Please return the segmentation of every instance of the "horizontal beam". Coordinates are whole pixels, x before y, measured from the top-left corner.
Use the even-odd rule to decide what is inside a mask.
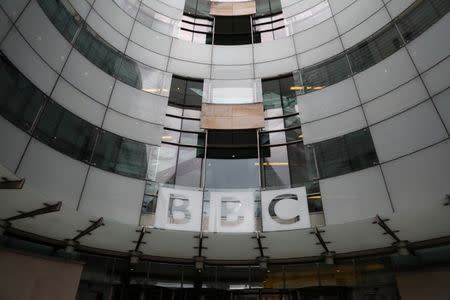
[[[45,207],[28,212],[22,212],[19,214],[15,216],[6,219],[4,220],[10,222],[15,220],[33,217],[44,214],[60,211],[60,210],[62,206],[62,202],[60,201],[55,204],[51,205],[47,204],[44,203]]]

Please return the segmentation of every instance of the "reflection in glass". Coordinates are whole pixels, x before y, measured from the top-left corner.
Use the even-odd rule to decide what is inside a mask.
[[[201,183],[202,164],[204,156],[204,148],[184,147],[179,147],[178,159],[177,164],[175,183],[177,185],[183,186],[200,187]]]
[[[26,131],[30,130],[40,108],[46,99],[44,94],[31,84],[31,82],[18,72],[7,59],[7,58],[0,54],[0,76],[2,79],[0,82],[0,108],[1,115],[17,126]]]
[[[34,132],[34,136],[57,150],[62,152],[76,159],[89,162],[97,132],[97,128],[76,116],[61,106],[52,101],[48,101],[44,109]]]
[[[148,145],[121,137],[109,132],[102,132],[99,137],[94,153],[92,162],[99,168],[126,176],[138,178],[145,178],[148,170],[149,158],[154,156],[153,152],[157,151],[158,147]],[[154,166],[152,162],[149,166]]]

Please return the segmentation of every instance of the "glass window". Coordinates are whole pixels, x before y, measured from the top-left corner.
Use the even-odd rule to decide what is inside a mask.
[[[138,178],[145,178],[146,176],[148,163],[150,155],[153,149],[158,147],[148,145],[121,137],[109,132],[102,132],[99,137],[92,161],[96,167],[126,176]]]
[[[14,67],[11,64],[2,54],[0,57],[0,76],[2,79],[0,82],[0,108],[1,115],[17,126],[26,131],[30,130],[40,108],[46,99],[46,96],[40,91]]]
[[[40,5],[44,12],[53,24],[58,30],[67,40],[71,42],[75,36],[77,32],[81,27],[82,23],[81,18],[72,7],[70,3],[66,0],[55,1],[53,0],[38,0],[39,5]]]
[[[352,71],[356,73],[364,70],[386,58],[398,50],[402,45],[401,39],[395,27],[391,26],[384,30],[373,39],[368,41],[365,41],[361,43],[349,50],[349,59],[352,67]]]
[[[313,154],[311,150],[302,143],[289,144],[289,145],[270,147],[261,147],[262,167],[262,174],[264,181],[266,187],[285,187],[302,186],[316,177],[316,173]]]
[[[52,101],[48,101],[44,109],[34,132],[34,136],[48,145],[57,150],[76,159],[84,161],[89,161],[93,148],[97,132],[97,128],[66,110],[61,106]]]
[[[332,177],[356,171],[373,166],[378,163],[378,160],[370,133],[368,129],[364,129],[344,136],[335,138],[315,144],[313,145],[316,154],[320,177],[323,178]]]
[[[178,146],[167,144],[161,144],[161,146],[158,159],[157,168],[156,181],[160,183],[175,184],[175,175],[177,163]]]
[[[201,183],[202,164],[204,156],[204,148],[186,147],[179,147],[178,159],[177,164],[175,184],[183,186],[200,187]]]
[[[347,78],[351,75],[350,68],[347,59],[345,55],[341,54],[329,60],[310,67],[305,68],[300,71],[302,72],[303,84],[304,84],[303,89],[304,92],[310,92],[321,89],[327,86],[334,84]]]
[[[89,27],[85,26],[81,31],[74,45],[77,50],[91,62],[111,76],[114,76],[120,66],[121,60],[121,54],[117,51],[112,48],[107,42],[102,39]]]
[[[449,11],[450,7],[449,1],[443,0],[437,0],[433,1],[419,1],[413,8],[406,11],[401,15],[397,23],[400,30],[406,42],[408,42],[414,39],[418,36],[438,20],[440,16],[444,15]]]

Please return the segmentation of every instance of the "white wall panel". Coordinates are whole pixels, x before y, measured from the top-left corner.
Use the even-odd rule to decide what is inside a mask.
[[[450,78],[450,57],[449,57],[425,73],[422,74],[422,77],[431,95],[433,95],[449,87],[450,83],[448,79]]]
[[[0,163],[11,171],[14,172],[18,164],[22,154],[30,137],[22,130],[15,126],[7,120],[0,116],[0,140],[3,141],[0,150]]]
[[[413,3],[416,1],[414,0],[393,0],[389,1],[386,1],[386,6],[393,19],[406,9]]]
[[[141,207],[143,199],[145,181],[125,177],[95,168],[90,168],[81,200],[79,210],[85,214],[101,216],[105,218],[115,220],[122,223],[129,224],[138,225]]]
[[[420,78],[418,77],[409,82],[399,87],[399,88],[363,105],[369,125],[378,122],[409,108],[428,98],[428,94]]]
[[[150,122],[159,124],[163,124],[167,107],[168,98],[153,94],[144,92],[133,88],[121,82],[117,82],[113,91],[110,103],[110,107],[118,111],[131,116],[137,118]]]
[[[354,76],[360,95],[362,102],[365,102],[383,94],[397,87],[418,75],[405,49],[401,49],[389,57],[375,65],[364,71],[359,73]]]
[[[213,48],[213,53],[212,64],[225,65],[232,65],[249,64],[253,63],[252,45],[227,46],[223,46],[215,45]]]
[[[409,44],[407,46],[416,65],[420,72],[423,72],[445,58],[450,54],[450,35],[448,31],[450,27],[450,14],[447,14],[430,28]]]
[[[302,53],[297,56],[299,57],[300,69],[323,61],[337,54],[342,52],[343,50],[342,44],[339,38],[333,40],[316,48],[310,50],[306,52]]]
[[[434,102],[445,125],[448,130],[450,130],[450,89],[448,89],[443,92],[433,97]]]
[[[88,12],[89,14],[90,6],[86,0],[69,0],[70,4],[73,6],[80,16],[84,19],[86,19]]]
[[[191,62],[197,62],[201,63],[210,64],[211,62],[211,56],[212,46],[210,45],[199,44],[185,41],[178,39],[173,39],[172,47],[171,49],[170,56],[178,59],[185,60]]]
[[[171,43],[172,38],[166,35],[157,32],[152,30],[138,22],[136,22],[133,29],[130,39],[134,41],[138,44],[146,48],[156,52],[160,54],[168,56],[170,51]]]
[[[252,239],[253,234],[216,234],[210,233],[205,241],[205,247],[208,247],[204,251],[204,255],[211,259],[255,259],[256,256],[260,256],[258,250],[254,250],[257,244],[255,240],[256,239]],[[237,244],[240,247],[236,247]]]
[[[94,4],[94,8],[97,12],[99,14],[110,24],[118,31],[124,35],[128,37],[131,32],[133,21],[133,19],[129,16],[114,3],[110,0],[96,0]]]
[[[259,63],[254,65],[255,71],[255,78],[262,78],[275,76],[285,74],[298,69],[297,61],[295,56],[283,59],[264,63]]]
[[[4,53],[15,66],[20,71],[34,84],[42,91],[48,95],[56,81],[58,76],[36,53],[26,42],[20,35],[16,29],[12,29],[1,46],[1,48]]]
[[[340,32],[342,34],[361,23],[370,16],[383,6],[383,2],[380,0],[358,0],[334,17]]]
[[[378,166],[331,178],[325,179],[319,181],[326,222],[328,225],[346,223],[374,217],[378,214],[383,215],[392,213],[389,197],[383,179],[380,167]]]
[[[29,145],[18,171],[17,174],[22,177],[36,190],[48,197],[49,201],[62,201],[64,206],[74,210],[78,203],[84,181],[88,168],[86,164],[75,160],[33,139]]]
[[[380,162],[384,162],[413,152],[438,142],[448,137],[442,124],[430,100],[409,110],[389,119],[375,125],[371,127],[372,136],[374,143]]]
[[[127,38],[121,34],[117,31],[96,13],[96,11],[92,10],[88,17],[86,21],[88,25],[90,25],[96,33],[100,35],[101,37],[115,48],[123,52],[125,49],[127,41]]]
[[[450,167],[450,143],[447,139],[447,141],[394,161],[382,165],[387,184],[395,210],[401,213],[409,213],[413,211],[419,212],[423,210],[442,210],[446,194],[450,194],[450,188],[448,174]]]
[[[367,126],[361,107],[360,106],[343,113],[310,123],[304,124],[302,127],[304,138],[304,143],[309,144],[314,143],[343,135],[363,128]]]
[[[125,137],[146,143],[155,145],[159,145],[161,142],[161,138],[163,130],[163,126],[151,123],[144,122],[121,114],[112,110],[108,110],[105,117],[104,124],[103,128],[119,135]]]
[[[134,59],[143,63],[147,65],[161,70],[165,70],[168,62],[168,57],[156,53],[146,49],[130,41],[126,50],[126,54]]]
[[[361,41],[366,39],[380,29],[385,25],[391,21],[390,17],[386,9],[383,8],[377,12],[362,23],[355,27],[349,31],[342,35],[342,41],[346,49],[351,47]]]
[[[186,61],[178,60],[170,57],[168,66],[167,71],[178,75],[182,75],[195,78],[209,78],[210,76],[211,65],[207,64],[194,63]]]
[[[263,241],[263,245],[268,248],[264,252],[266,256],[280,258],[288,258],[299,257],[316,256],[323,252],[321,245],[317,245],[316,237],[310,233],[312,229],[307,229],[303,230],[294,230],[275,232],[264,232],[265,239]],[[286,245],[290,245],[287,248]]]
[[[333,12],[335,15],[353,3],[357,1],[358,0],[329,0],[330,6],[331,7]]]
[[[322,90],[297,97],[301,121],[304,123],[309,122],[335,114],[339,113],[354,107],[360,104],[354,83],[352,78],[348,79]]]
[[[19,20],[17,21],[16,26],[25,38],[31,45],[36,52],[54,69],[58,72],[60,72],[69,53],[71,46],[50,21],[35,0],[32,0],[23,13]]]
[[[309,29],[294,35],[293,37],[297,53],[301,53],[311,49],[319,46],[337,37],[338,35],[336,27],[333,19],[329,19]]]
[[[292,37],[289,37],[281,39],[275,40],[268,42],[254,44],[254,59],[255,63],[270,61],[284,58],[295,55],[295,51],[294,44]]]
[[[226,66],[214,65],[212,65],[212,79],[249,79],[254,77],[253,74],[253,65],[251,64],[249,65]]]
[[[51,96],[51,98],[74,114],[94,125],[101,126],[106,107],[95,101],[75,88],[61,77],[58,81],[54,90]]]
[[[322,2],[324,1],[322,0],[304,0],[300,1],[292,1],[289,6],[284,5],[283,8],[283,13],[285,17],[285,18],[293,16],[303,12],[317,5]]]
[[[11,28],[12,24],[8,17],[7,16],[3,11],[4,10],[0,10],[0,41],[5,37],[9,29]]]
[[[29,1],[27,0],[1,0],[0,2],[0,6],[4,9],[6,13],[12,20],[14,22],[18,17],[25,7]]]
[[[114,78],[105,73],[90,62],[80,54],[77,50],[73,49],[64,69],[62,73],[63,77],[92,98],[106,105],[108,102],[109,98],[114,82]]]
[[[178,8],[172,5],[172,3],[165,3],[169,1],[159,0],[143,0],[142,3],[150,7],[156,11],[166,16],[176,20],[181,20],[183,12],[183,8]],[[177,1],[178,5],[180,4]]]

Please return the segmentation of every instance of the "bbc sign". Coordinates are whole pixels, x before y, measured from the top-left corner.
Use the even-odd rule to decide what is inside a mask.
[[[310,221],[305,187],[296,188],[261,192],[262,221],[263,231],[274,231],[310,228]],[[209,217],[206,221],[210,232],[253,232],[255,228],[255,196],[254,192],[242,191],[244,192],[210,192],[209,209]],[[202,212],[203,191],[184,190],[161,187],[159,191],[156,213],[155,227],[166,229],[190,231],[200,231]]]

